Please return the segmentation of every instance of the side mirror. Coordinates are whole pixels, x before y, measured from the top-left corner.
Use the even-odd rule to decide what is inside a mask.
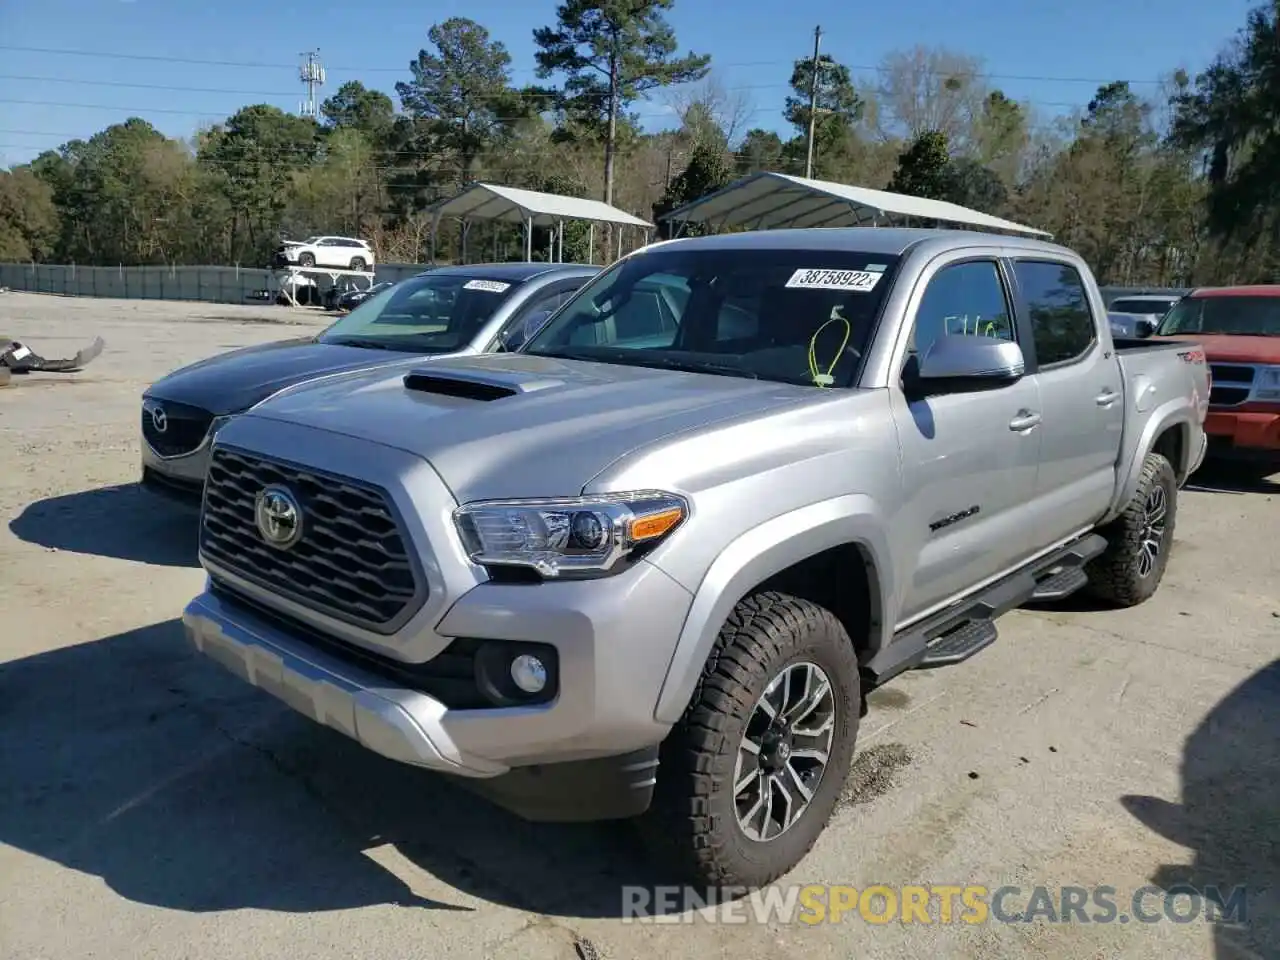
[[[1142,317],[1136,320],[1134,333],[1137,338],[1143,339],[1151,337],[1155,332],[1158,327],[1158,322],[1147,317]]]
[[[1015,383],[1023,377],[1025,369],[1024,358],[1018,343],[990,337],[969,335],[955,336],[944,335],[936,339],[919,361],[916,372],[908,385],[912,392],[930,394],[971,391],[996,388]]]

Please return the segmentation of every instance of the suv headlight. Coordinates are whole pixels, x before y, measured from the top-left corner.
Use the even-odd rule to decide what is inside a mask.
[[[532,569],[545,578],[569,578],[607,575],[636,554],[651,548],[671,534],[688,517],[688,504],[682,497],[658,491],[532,500],[481,501],[463,506],[454,511],[454,522],[470,560],[485,567],[515,567]]]
[[[1254,400],[1265,401],[1280,401],[1280,366],[1273,365],[1258,367],[1253,396]]]

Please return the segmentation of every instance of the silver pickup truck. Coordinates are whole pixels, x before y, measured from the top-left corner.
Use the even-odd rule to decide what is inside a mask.
[[[547,820],[636,818],[696,883],[722,888],[762,886],[795,866],[825,829],[848,771],[868,691],[909,669],[958,664],[993,642],[1003,612],[1086,589],[1112,606],[1142,603],[1158,588],[1173,544],[1179,486],[1202,461],[1209,382],[1203,353],[1192,343],[1113,342],[1095,279],[1077,254],[1049,243],[969,232],[864,228],[765,232],[662,242],[628,256],[586,284],[518,353],[439,361],[412,370],[346,373],[277,397],[234,420],[217,435],[204,497],[200,546],[208,587],[185,608],[185,630],[195,647],[304,714],[395,760],[456,776],[519,815]]]

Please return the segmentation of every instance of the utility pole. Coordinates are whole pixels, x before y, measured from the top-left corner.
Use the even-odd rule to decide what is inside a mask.
[[[821,26],[816,26],[814,32],[814,44],[811,73],[808,127],[807,135],[805,177],[812,178],[813,172],[814,147],[820,65],[819,54],[821,34]]]

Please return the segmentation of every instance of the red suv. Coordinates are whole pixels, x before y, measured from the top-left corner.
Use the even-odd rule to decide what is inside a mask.
[[[1153,336],[1163,339],[1184,339],[1200,343],[1206,353],[1212,377],[1209,412],[1204,427],[1210,441],[1209,456],[1257,462],[1280,469],[1280,284],[1196,289],[1176,303],[1162,319]]]

